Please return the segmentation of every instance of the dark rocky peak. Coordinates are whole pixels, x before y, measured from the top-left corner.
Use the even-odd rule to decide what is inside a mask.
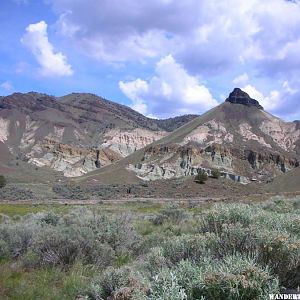
[[[300,130],[300,120],[295,120],[294,122],[296,125],[296,129],[299,130]]]
[[[229,96],[226,100],[226,102],[229,102],[235,104],[240,104],[248,106],[252,106],[257,108],[263,110],[263,108],[257,100],[251,98],[247,93],[243,91],[239,88],[234,88],[234,89],[229,95]]]
[[[17,109],[21,111],[30,112],[39,111],[44,110],[48,108],[58,108],[61,106],[57,102],[55,97],[44,94],[32,92],[27,93],[14,93],[8,96],[4,97],[0,99],[0,108],[5,109]]]

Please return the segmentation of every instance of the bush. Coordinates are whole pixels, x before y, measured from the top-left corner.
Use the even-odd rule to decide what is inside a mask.
[[[2,175],[0,175],[0,188],[3,188],[6,184],[6,178]]]
[[[205,263],[203,274],[203,281],[195,287],[197,294],[199,294],[206,299],[239,300],[267,299],[269,293],[279,293],[279,287],[278,280],[272,276],[268,268],[263,268],[259,266],[253,261],[241,256],[230,256],[225,258],[222,262],[209,261],[208,268]]]
[[[164,256],[170,263],[175,264],[183,260],[199,261],[204,254],[208,254],[207,244],[207,240],[205,236],[197,235],[192,236],[188,235],[183,235],[185,236],[178,237],[174,239],[169,240],[162,245],[162,252]]]
[[[62,184],[57,184],[52,187],[53,192],[55,193],[60,197],[64,197],[62,198],[68,199],[85,200],[89,198],[88,196],[88,192],[83,188],[80,186],[75,186],[70,184],[66,185]]]
[[[177,278],[175,274],[168,270],[163,270],[158,276],[154,277],[154,281],[152,284],[150,297],[147,299],[152,300],[185,300],[187,299],[187,295],[183,287],[180,286],[178,282]]]
[[[216,170],[212,170],[211,175],[211,177],[215,179],[219,179],[221,175],[219,170],[215,169]]]
[[[62,217],[51,213],[43,213],[21,217],[19,221],[10,220],[0,224],[0,253],[1,257],[22,257],[28,251],[33,252],[24,261],[28,262],[31,261],[33,265],[50,265],[54,266],[58,265],[63,267],[71,265],[80,260],[86,264],[91,264],[106,267],[113,264],[115,261],[120,264],[127,263],[130,259],[130,255],[137,255],[140,246],[139,238],[133,227],[131,216],[124,214],[120,216],[111,216],[95,215],[88,211],[83,212],[78,210],[75,210],[68,214]],[[33,262],[33,256],[37,261]]]
[[[203,214],[200,220],[200,233],[209,232],[215,235],[211,240],[209,247],[212,255],[219,259],[227,255],[234,255],[237,253],[255,258],[260,265],[269,268],[272,272],[278,276],[281,284],[287,287],[295,287],[299,281],[300,255],[299,224],[299,217],[290,213],[285,215],[274,212],[265,211],[257,207],[246,205],[234,204],[228,205],[218,205],[213,209]]]
[[[40,226],[37,225],[32,222],[26,222],[23,224],[20,222],[15,223],[11,221],[10,222],[1,224],[0,227],[0,249],[1,257],[8,257],[17,258],[26,253],[32,244],[33,240],[34,231],[38,232],[40,230]]]
[[[203,213],[200,219],[200,232],[212,232],[217,234],[221,232],[224,224],[233,224],[240,223],[244,227],[248,227],[252,223],[254,218],[259,211],[257,208],[248,205],[242,204],[228,204],[224,205],[222,204],[220,205],[215,205],[212,209],[208,211]]]
[[[43,222],[47,224],[55,226],[57,225],[59,220],[59,216],[50,211],[51,212],[48,212],[45,216],[41,218],[41,222]]]
[[[203,280],[202,272],[200,267],[196,264],[195,263],[188,260],[186,260],[179,262],[179,263],[173,271],[176,276],[178,284],[183,288],[184,288],[185,292],[187,295],[187,299],[203,299],[201,295],[197,295],[198,290],[197,289],[198,286]],[[205,257],[202,257],[202,261],[203,259]]]
[[[206,180],[207,182],[208,177],[207,173],[204,171],[202,171],[196,175],[194,179],[195,182],[197,183],[204,184],[205,182]]]
[[[22,200],[35,199],[34,193],[29,189],[11,185],[6,185],[6,186],[0,189],[0,197],[1,199],[10,200]]]
[[[222,227],[222,231],[218,234],[213,233],[209,235],[210,239],[209,238],[210,243],[209,246],[212,256],[218,259],[222,259],[224,256],[233,255],[239,253],[251,257],[256,257],[258,249],[257,238],[257,232],[259,229],[255,226],[244,227],[239,223],[234,224],[224,224]]]
[[[145,296],[149,289],[143,277],[139,272],[132,269],[128,267],[124,267],[117,269],[110,267],[98,278],[93,281],[89,295],[93,299],[120,299],[129,300],[131,299],[142,300],[144,296]],[[134,295],[140,295],[140,298],[134,297]]]
[[[161,225],[167,222],[171,222],[177,224],[179,224],[184,220],[188,218],[188,216],[187,212],[183,209],[175,205],[164,208],[159,212],[161,213],[156,214],[156,215],[152,220],[153,224],[156,225]]]
[[[296,289],[300,281],[300,221],[297,200],[291,201],[249,205],[243,204],[229,204],[215,205],[206,210],[202,210],[200,216],[194,216],[177,206],[166,207],[159,212],[160,221],[153,225],[148,216],[115,213],[97,214],[97,209],[90,210],[83,208],[74,209],[63,215],[51,212],[32,214],[16,218],[2,217],[0,225],[0,260],[5,263],[0,266],[0,275],[4,264],[8,267],[30,268],[30,274],[44,270],[50,270],[68,273],[74,266],[93,270],[89,276],[81,279],[89,283],[80,290],[76,284],[77,299],[121,299],[125,300],[180,299],[198,300],[203,299],[246,299],[266,299],[268,293],[277,293],[281,287]],[[141,226],[151,226],[150,230],[141,230]],[[0,277],[0,285],[6,287]],[[140,236],[135,229],[145,234]],[[28,299],[18,295],[17,299]],[[71,299],[76,298],[73,290]],[[8,292],[15,296],[11,289]],[[20,278],[20,286],[24,283]]]
[[[278,279],[274,278],[268,269],[258,266],[254,261],[242,256],[229,256],[220,261],[213,260],[206,256],[196,265],[188,260],[182,261],[174,268],[169,269],[163,268],[151,283],[151,294],[149,299],[160,299],[164,300],[171,299],[205,299],[244,300],[267,299],[269,293],[275,293],[279,291]]]
[[[144,256],[140,262],[139,263],[141,267],[149,276],[149,277],[153,278],[153,276],[157,275],[161,269],[166,268],[169,263],[165,257],[163,253],[163,249],[159,247],[155,247],[157,248],[152,248],[148,254]]]
[[[257,247],[258,247],[257,261],[262,265],[267,266],[277,275],[282,285],[289,288],[294,287],[299,284],[300,280],[300,275],[299,271],[300,267],[300,240],[293,237],[288,234],[283,232],[271,231],[258,231]]]

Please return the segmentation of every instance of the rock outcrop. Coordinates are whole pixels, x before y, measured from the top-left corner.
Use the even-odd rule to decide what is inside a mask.
[[[63,172],[64,176],[69,177],[73,177],[80,176],[116,161],[122,157],[109,149],[90,149],[77,147],[66,144],[58,143],[55,141],[47,139],[35,146],[34,150],[27,154],[26,157],[29,163],[33,164],[39,167],[47,166],[57,171]]]
[[[227,97],[226,102],[229,102],[235,104],[240,104],[248,106],[255,107],[259,109],[263,110],[263,108],[259,103],[257,100],[251,98],[247,93],[243,91],[239,88],[234,88],[234,90],[230,93],[228,99]]]
[[[212,169],[218,169],[223,177],[228,178],[236,182],[247,183],[253,178],[262,181],[266,181],[276,174],[280,174],[299,166],[299,160],[296,158],[292,159],[274,152],[270,149],[258,152],[249,149],[235,148],[219,144],[213,144],[206,147],[202,147],[194,141],[183,146],[178,144],[150,146],[145,150],[144,155],[140,163],[130,165],[128,169],[135,172],[140,179],[147,180],[167,179],[185,176],[191,176],[196,175],[199,171],[204,170],[210,175]]]

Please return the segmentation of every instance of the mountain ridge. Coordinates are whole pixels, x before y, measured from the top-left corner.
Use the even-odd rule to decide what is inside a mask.
[[[83,93],[85,94],[75,93],[60,97],[56,97],[34,92],[24,93],[16,93],[0,98],[0,141],[6,149],[14,157],[26,161],[39,167],[47,166],[57,171],[63,172],[66,176],[78,176],[104,165],[111,163],[117,160],[165,135],[171,130],[192,118],[192,115],[180,117],[176,119],[161,120],[151,119],[146,117],[126,106],[104,99],[93,94]],[[1,164],[7,164],[7,159],[3,159]]]
[[[229,94],[226,101],[200,116],[188,115],[162,120],[148,118],[126,106],[89,93],[74,93],[59,97],[32,92],[26,94],[16,93],[9,96],[0,98],[0,144],[6,154],[2,166],[7,166],[8,155],[12,157],[10,165],[16,163],[16,158],[38,167],[46,167],[62,173],[68,177],[83,176],[82,180],[96,176],[107,182],[112,181],[112,177],[122,181],[122,176],[131,181],[165,179],[194,175],[202,168],[209,172],[213,169],[219,169],[224,175],[236,181],[247,183],[252,180],[266,181],[299,165],[300,145],[300,121],[286,122],[264,110],[257,100],[250,98],[248,94],[237,88]],[[105,178],[101,174],[105,174],[109,177]]]
[[[143,180],[169,179],[178,177],[195,175],[201,169],[208,171],[217,168],[227,176],[237,181],[246,183],[255,180],[267,182],[272,178],[288,171],[299,165],[299,149],[300,131],[295,122],[286,122],[261,109],[260,104],[254,101],[252,106],[247,103],[232,103],[226,101],[202,115],[192,120],[163,138],[158,140],[115,164],[104,169],[96,171],[92,177],[87,174],[86,178],[94,178],[98,180],[107,182],[114,178],[118,178],[117,173],[127,176],[134,180],[134,176]]]

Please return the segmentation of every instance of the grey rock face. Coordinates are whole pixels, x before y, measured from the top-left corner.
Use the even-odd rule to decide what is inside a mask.
[[[226,102],[229,102],[235,104],[240,104],[248,106],[252,106],[257,108],[263,110],[263,108],[259,103],[257,100],[253,99],[245,92],[238,88],[235,88],[229,95],[229,96],[226,100]]]

